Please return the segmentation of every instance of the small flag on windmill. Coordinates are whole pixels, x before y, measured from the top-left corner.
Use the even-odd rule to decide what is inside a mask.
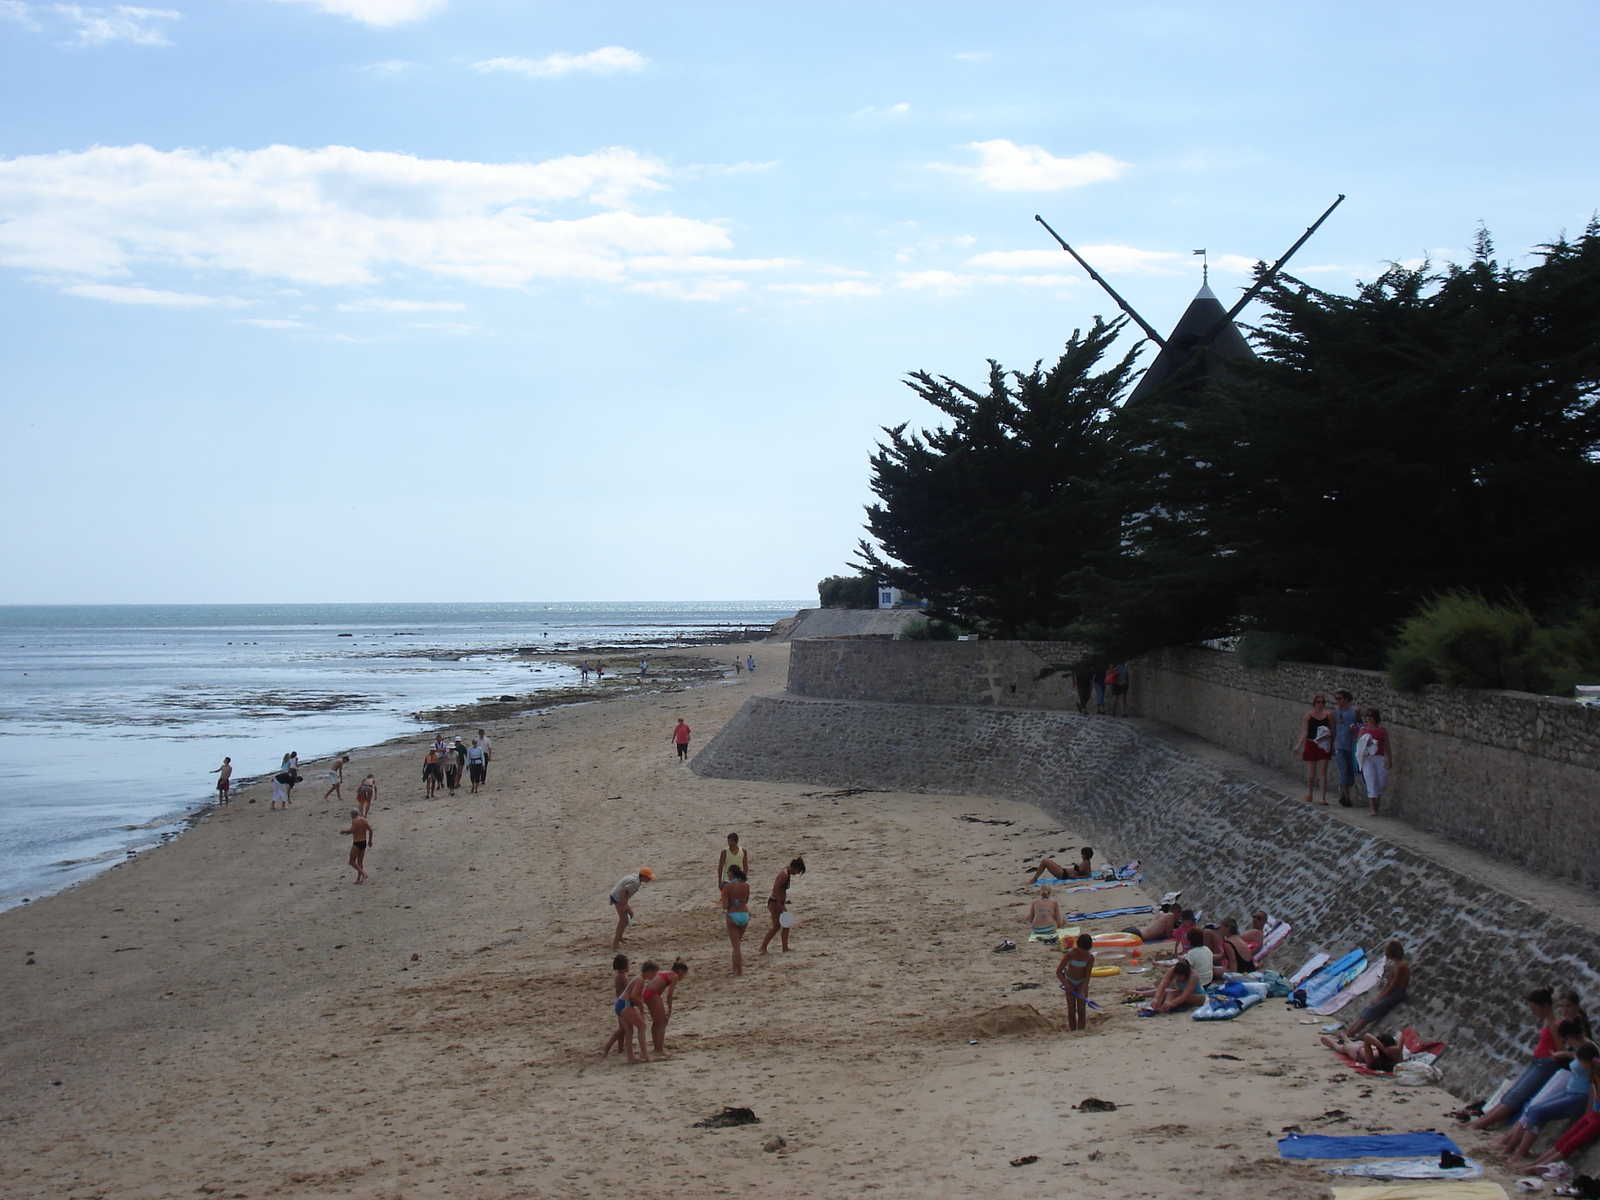
[[[1208,283],[1208,274],[1209,268],[1208,264],[1207,251],[1205,248],[1192,250],[1192,254],[1202,256],[1203,260],[1203,283]]]

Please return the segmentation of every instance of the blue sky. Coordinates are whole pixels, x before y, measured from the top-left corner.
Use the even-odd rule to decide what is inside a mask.
[[[1594,4],[558,4],[449,0],[156,0],[143,7],[0,2],[0,391],[10,448],[0,493],[11,517],[0,603],[800,598],[845,562],[860,532],[869,457],[880,425],[932,419],[899,380],[916,368],[980,382],[989,356],[1016,367],[1054,355],[1071,329],[1112,308],[1031,219],[1041,212],[1161,329],[1171,325],[1199,284],[1194,247],[1211,251],[1213,285],[1226,301],[1342,191],[1350,197],[1294,263],[1298,275],[1342,291],[1394,260],[1462,258],[1480,220],[1512,261],[1561,231],[1578,232],[1600,204]]]

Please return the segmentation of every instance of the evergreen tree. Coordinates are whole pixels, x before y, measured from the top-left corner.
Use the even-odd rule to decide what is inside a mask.
[[[1432,597],[1456,590],[1506,597],[1538,613],[1574,600],[1600,576],[1600,229],[1592,224],[1579,239],[1542,247],[1540,261],[1523,271],[1498,265],[1485,233],[1473,262],[1439,273],[1396,266],[1349,298],[1283,278],[1262,294],[1272,311],[1257,339],[1261,361],[1237,364],[1241,382],[1215,385],[1198,407],[1153,401],[1123,409],[1115,421],[1117,460],[1114,485],[1124,537],[1077,580],[1079,591],[1119,654],[1255,629],[1316,637],[1344,661],[1378,666],[1399,623]]]
[[[860,565],[865,573],[928,600],[930,616],[1008,636],[1070,624],[1080,612],[1066,580],[1095,554],[1105,554],[1115,546],[1116,528],[1098,494],[1111,452],[1106,421],[1128,385],[1138,345],[1113,367],[1097,369],[1122,326],[1097,319],[1089,333],[1074,332],[1054,368],[1009,373],[991,359],[987,391],[969,388],[949,378],[914,372],[907,384],[949,419],[945,426],[907,435],[905,424],[883,430],[889,436],[873,457],[871,487],[880,501],[868,508],[868,529],[878,545],[860,542]]]

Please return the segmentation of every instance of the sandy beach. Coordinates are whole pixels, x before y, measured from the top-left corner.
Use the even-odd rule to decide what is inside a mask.
[[[787,646],[755,644],[757,672],[668,695],[646,694],[495,721],[491,781],[483,794],[423,799],[420,738],[359,754],[346,770],[346,798],[367,769],[380,776],[369,884],[352,886],[344,812],[310,769],[291,812],[271,812],[260,784],[167,845],[74,889],[0,916],[1,1195],[96,1197],[696,1196],[762,1188],[815,1197],[891,1196],[1326,1197],[1328,1177],[1315,1167],[1279,1161],[1273,1141],[1287,1125],[1330,1134],[1453,1127],[1449,1094],[1353,1076],[1320,1047],[1302,1015],[1272,1000],[1228,1024],[1139,1018],[1118,1002],[1129,976],[1095,981],[1092,1028],[1068,1035],[1051,952],[1025,940],[1026,865],[1081,841],[1031,805],[977,798],[867,793],[701,779],[677,762],[668,735],[681,714],[701,747],[752,693],[782,688]],[[648,864],[659,878],[638,895],[629,955],[690,961],[662,1062],[634,1065],[597,1054],[612,1028],[608,889],[624,873]],[[743,980],[731,979],[723,919],[714,909],[717,854],[728,831],[739,832],[752,860],[752,918]],[[757,957],[766,887],[795,853],[811,866],[792,894],[794,952]],[[1152,901],[1131,888],[1061,897],[1064,911]],[[727,1130],[693,1127],[728,1106],[749,1106],[761,1123]],[[1074,1107],[1090,1096],[1117,1104],[1116,1112],[1083,1114]]]

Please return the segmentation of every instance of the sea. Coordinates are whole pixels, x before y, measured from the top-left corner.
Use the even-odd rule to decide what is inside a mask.
[[[802,608],[804,602],[0,606],[0,911],[81,881],[177,834],[214,796],[214,768],[231,756],[236,784],[274,771],[287,751],[312,760],[430,728],[411,714],[491,696],[552,690],[580,682],[576,667],[530,659],[524,654],[682,645],[725,634],[756,633]],[[306,787],[317,788],[318,772],[306,771]]]

